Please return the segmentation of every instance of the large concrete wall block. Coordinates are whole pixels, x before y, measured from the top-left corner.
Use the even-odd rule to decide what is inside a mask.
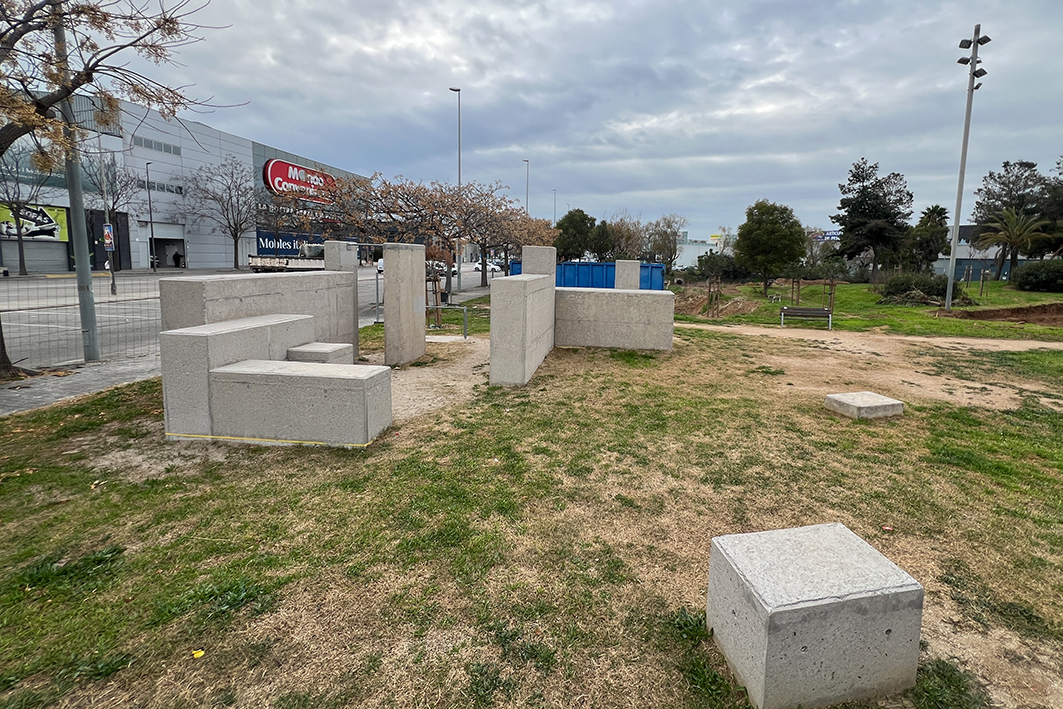
[[[161,327],[163,331],[189,327],[206,323],[204,290],[205,286],[203,278],[190,277],[186,278],[163,278],[159,280]]]
[[[757,709],[811,708],[899,693],[915,685],[924,592],[921,584],[840,523],[831,523],[798,528],[715,537],[711,542],[707,599],[707,620],[717,644]]]
[[[385,364],[389,366],[401,366],[422,357],[426,351],[425,246],[418,244],[390,244],[384,244],[384,310],[385,332]]]
[[[191,435],[209,435],[211,431],[211,420],[209,407],[208,362],[208,338],[204,336],[191,336],[161,332],[160,337],[160,358],[163,387],[165,430],[171,433],[181,433]]]
[[[353,272],[318,271],[303,273],[234,274],[184,277],[160,280],[160,298],[164,331],[218,322],[277,313],[293,313],[315,316],[316,340],[336,342],[349,342],[357,347],[357,274]],[[334,299],[332,293],[339,288],[338,298]]]
[[[528,382],[554,345],[554,277],[543,274],[522,274],[520,275],[493,279],[491,283],[491,325],[490,384],[506,386],[523,385]]]
[[[522,274],[535,275],[547,275],[555,279],[557,258],[555,247],[533,246],[524,246],[522,250]]]
[[[359,249],[356,243],[338,241],[325,241],[324,246],[324,258],[326,271],[357,271],[359,264]]]
[[[213,369],[210,373],[210,400],[215,436],[268,443],[315,443],[339,446],[358,446],[367,444],[390,424],[390,368],[376,366],[254,360],[248,360]]]
[[[615,263],[615,269],[614,288],[620,290],[639,290],[640,286],[641,262],[634,260],[617,260]]]
[[[674,320],[674,294],[669,291],[651,291],[613,290],[582,288],[557,288],[556,297],[555,345],[559,346],[580,347],[604,347],[625,349],[669,351],[672,347]]]

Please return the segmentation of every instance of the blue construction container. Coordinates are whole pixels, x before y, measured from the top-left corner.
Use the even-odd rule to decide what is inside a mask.
[[[605,288],[615,288],[615,263],[583,262],[561,262],[556,266],[555,285],[559,287]],[[639,286],[643,290],[664,290],[664,266],[660,264],[641,264]],[[510,263],[510,275],[518,275],[522,273],[522,264],[518,260]]]

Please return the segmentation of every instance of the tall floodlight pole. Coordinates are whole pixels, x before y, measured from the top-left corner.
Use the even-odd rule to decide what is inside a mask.
[[[526,196],[525,207],[526,215],[530,214],[529,213],[529,205],[528,205],[530,194],[530,159],[523,159],[523,161],[526,165]]]
[[[65,162],[65,177],[70,203],[70,237],[73,241],[78,298],[84,357],[86,361],[100,361],[100,352],[89,258],[88,239],[81,181],[80,159],[76,136],[71,129],[75,122],[70,99],[64,99],[60,104],[60,110],[64,120],[63,134],[69,142]],[[57,5],[53,32],[57,63],[60,69],[61,81],[69,83],[68,54],[65,33],[61,12],[61,5]]]
[[[556,203],[557,205],[556,198],[556,188],[553,188],[553,225],[556,226]]]
[[[461,147],[461,91],[460,87],[450,87],[449,90],[457,94],[457,118],[458,140],[458,184],[459,196],[461,193],[462,182]],[[461,282],[460,241],[460,225],[457,243],[455,245],[455,260],[457,267],[457,289],[461,291]]]
[[[153,272],[157,272],[156,261],[154,250],[153,208],[152,207],[150,172],[149,168],[152,162],[146,162],[145,164],[147,193],[148,197],[149,215],[149,259],[151,266]]]
[[[952,299],[954,286],[956,257],[959,243],[959,229],[970,125],[974,92],[983,85],[974,81],[986,75],[987,71],[979,67],[978,48],[992,40],[987,36],[980,36],[980,24],[975,24],[973,38],[960,40],[959,47],[963,49],[971,49],[970,57],[961,57],[957,62],[969,66],[969,74],[958,183],[954,214],[954,221],[951,237],[951,245],[945,309],[951,311]]]

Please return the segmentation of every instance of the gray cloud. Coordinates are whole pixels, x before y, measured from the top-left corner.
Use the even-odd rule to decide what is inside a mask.
[[[966,86],[956,44],[979,21],[994,41],[983,49],[986,83],[976,96],[964,213],[968,214],[981,176],[1005,160],[1031,159],[1048,170],[1063,151],[1057,126],[1063,97],[1056,53],[1059,12],[1054,0],[942,2],[685,0],[604,2],[469,0],[399,0],[388,3],[357,1],[217,0],[202,13],[205,24],[227,25],[180,55],[184,66],[151,70],[168,82],[197,84],[192,93],[239,106],[192,117],[234,133],[364,174],[379,171],[427,181],[456,179],[456,97],[447,87],[462,87],[463,176],[480,181],[501,180],[523,199],[526,157],[531,160],[532,214],[550,217],[555,187],[561,214],[566,203],[602,217],[622,208],[649,218],[672,210],[690,217],[692,233],[704,235],[741,222],[746,206],[762,196],[792,206],[803,221],[826,227],[851,163],[863,156],[906,175],[919,209],[936,202],[953,207]]]

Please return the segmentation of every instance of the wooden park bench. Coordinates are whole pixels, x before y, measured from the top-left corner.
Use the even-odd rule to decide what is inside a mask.
[[[786,317],[805,319],[824,319],[828,321],[828,329],[832,331],[832,311],[830,308],[816,307],[805,307],[783,306],[780,309],[780,325],[784,326]]]

